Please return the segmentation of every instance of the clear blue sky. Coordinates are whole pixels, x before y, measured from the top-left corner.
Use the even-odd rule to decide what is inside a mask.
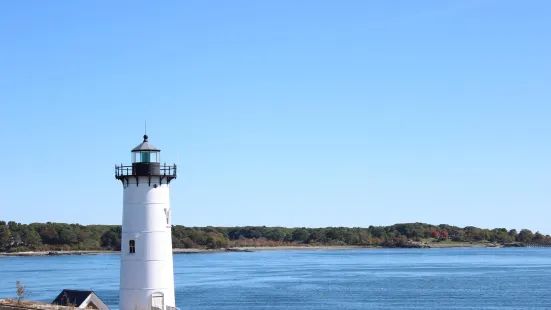
[[[114,164],[130,163],[130,149],[140,143],[146,118],[151,143],[162,149],[162,160],[179,163],[180,173],[170,190],[175,224],[189,225],[367,226],[419,221],[435,224],[445,223],[462,226],[528,228],[551,234],[551,37],[551,2],[547,1],[275,1],[165,1],[161,4],[142,1],[68,1],[0,1],[0,128],[4,159],[0,181],[0,219],[23,222],[48,221],[113,224],[122,222],[122,186],[114,177]]]

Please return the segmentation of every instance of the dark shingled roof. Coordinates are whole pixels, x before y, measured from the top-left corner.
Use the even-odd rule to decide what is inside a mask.
[[[85,301],[88,296],[94,293],[93,291],[75,290],[64,289],[55,299],[52,303],[53,304],[65,306],[70,304],[78,307]]]
[[[132,152],[145,151],[161,151],[148,142],[148,137],[149,136],[145,135],[143,136],[144,140],[141,144],[132,149]]]

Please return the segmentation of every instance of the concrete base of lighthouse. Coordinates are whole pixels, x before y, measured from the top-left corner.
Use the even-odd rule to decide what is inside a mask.
[[[120,293],[120,310],[166,310],[175,308],[173,262],[171,231],[169,188],[166,178],[159,177],[129,176],[124,183],[122,236],[121,245]]]

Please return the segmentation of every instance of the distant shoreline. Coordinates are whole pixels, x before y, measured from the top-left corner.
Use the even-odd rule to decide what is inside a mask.
[[[417,246],[391,247],[381,246],[310,246],[306,245],[292,246],[276,246],[240,247],[213,249],[199,249],[189,248],[191,249],[179,248],[173,249],[173,254],[200,254],[217,253],[240,252],[259,252],[282,251],[305,251],[303,250],[314,251],[341,250],[366,250],[389,249],[416,248],[501,248],[504,246],[497,244],[475,243],[432,243],[430,244],[424,244]],[[84,251],[72,250],[70,251],[36,251],[14,252],[4,252],[0,253],[0,257],[10,257],[51,256],[95,255],[104,254],[120,254],[120,251],[97,250],[99,251]]]
[[[436,225],[417,222],[413,223],[401,223],[388,226],[348,227],[321,227],[317,228],[295,227],[240,226],[220,227],[211,226],[201,227],[191,227],[180,225],[171,225],[171,245],[176,248],[175,253],[191,254],[204,253],[268,251],[355,249],[370,248],[452,248],[485,247],[551,247],[551,236],[525,229],[520,230],[500,228],[490,229],[467,226],[463,228],[444,224]],[[38,223],[22,224],[11,221],[0,221],[0,256],[33,256],[114,254],[113,249],[128,250],[128,245],[121,245],[122,225],[83,225],[71,223]]]

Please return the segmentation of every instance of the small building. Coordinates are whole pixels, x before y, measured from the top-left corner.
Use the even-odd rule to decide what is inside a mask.
[[[109,309],[101,299],[92,291],[78,290],[74,290],[64,289],[55,299],[52,304],[56,305],[65,306],[72,306],[79,309],[92,309],[107,310]]]

